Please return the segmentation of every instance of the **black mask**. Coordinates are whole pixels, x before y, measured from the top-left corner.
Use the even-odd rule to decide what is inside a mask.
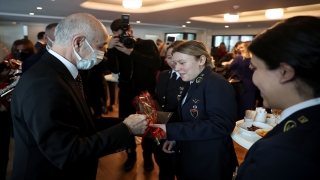
[[[23,61],[32,55],[32,54],[24,52],[18,52],[14,53],[14,59],[18,60]]]

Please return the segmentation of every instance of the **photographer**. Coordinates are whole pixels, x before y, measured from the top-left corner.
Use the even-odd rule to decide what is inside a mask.
[[[109,43],[107,56],[110,70],[113,73],[119,73],[119,81],[118,85],[119,89],[119,117],[126,117],[131,114],[136,112],[136,111],[132,103],[132,99],[143,91],[147,90],[152,96],[154,95],[156,86],[156,72],[160,67],[160,56],[156,44],[151,40],[133,39],[133,32],[130,27],[129,20],[129,15],[122,15],[122,19],[118,19],[113,21],[110,26],[114,36],[112,38]],[[128,172],[132,170],[136,161],[136,144],[132,142],[133,146],[131,149],[127,150],[128,158],[124,165],[124,170]],[[149,149],[143,147],[144,151],[143,155],[144,157],[144,168],[149,171],[153,169],[153,163],[151,154],[145,150]],[[135,142],[134,137],[131,141]]]

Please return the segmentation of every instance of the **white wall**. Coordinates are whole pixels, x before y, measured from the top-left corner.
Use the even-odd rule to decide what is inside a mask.
[[[8,50],[10,53],[11,47],[12,45],[15,40],[24,38],[23,29],[23,25],[7,25],[4,24],[0,25],[0,61],[2,61],[3,57],[5,57],[8,53],[2,49],[4,48]]]
[[[28,25],[28,38],[34,45],[37,41],[37,34],[42,31],[45,31],[45,26],[46,28],[47,24],[30,24],[32,25]]]

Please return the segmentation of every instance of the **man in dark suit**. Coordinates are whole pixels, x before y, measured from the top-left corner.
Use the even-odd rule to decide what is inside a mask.
[[[107,55],[109,68],[112,73],[120,73],[118,86],[119,88],[119,117],[126,117],[131,114],[137,112],[132,103],[132,99],[143,91],[148,91],[153,96],[155,92],[156,84],[156,72],[160,67],[160,56],[156,45],[153,40],[148,40],[136,39],[134,47],[127,48],[120,40],[119,36],[123,33],[132,36],[133,32],[129,24],[125,33],[123,32],[121,18],[117,20],[113,21],[110,27],[114,35],[110,41],[108,47],[108,51]],[[128,171],[132,170],[136,161],[136,148],[135,139],[132,137],[132,148],[127,151],[128,155],[128,158],[124,165],[124,170]],[[144,157],[145,163],[145,170],[149,171],[153,169],[153,163],[151,153]]]
[[[23,73],[29,69],[32,66],[40,60],[43,54],[44,54],[52,47],[53,43],[55,40],[54,34],[55,28],[58,24],[59,23],[52,23],[48,25],[47,25],[45,29],[45,39],[47,42],[47,43],[46,47],[39,51],[35,54],[31,56],[25,60],[24,61],[22,65],[22,73]]]
[[[12,110],[15,141],[15,150],[12,177],[13,180],[28,179],[47,179],[78,179],[95,180],[99,158],[106,155],[124,150],[131,146],[132,135],[142,134],[146,130],[147,122],[144,115],[131,115],[120,123],[108,129],[97,131],[89,109],[84,97],[81,80],[78,73],[78,69],[88,70],[101,61],[106,47],[108,34],[103,24],[93,16],[83,13],[71,15],[60,21],[56,29],[55,42],[51,50],[44,54],[41,60],[21,77],[12,97]]]
[[[46,41],[45,37],[46,35],[44,31],[42,31],[37,34],[37,39],[38,39],[34,46],[37,52],[38,52],[38,51],[42,46],[46,44],[47,41]]]

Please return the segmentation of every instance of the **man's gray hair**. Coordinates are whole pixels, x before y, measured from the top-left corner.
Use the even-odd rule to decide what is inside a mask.
[[[78,14],[73,14],[65,18],[61,21],[60,21],[55,30],[55,43],[60,45],[61,46],[65,46],[71,41],[74,36],[79,35],[85,36],[88,42],[90,42],[94,39],[92,38],[97,35],[97,32],[93,31],[93,27],[94,28],[98,27],[96,25],[98,21],[102,26],[103,26],[95,17],[89,14],[83,13],[76,13]]]

